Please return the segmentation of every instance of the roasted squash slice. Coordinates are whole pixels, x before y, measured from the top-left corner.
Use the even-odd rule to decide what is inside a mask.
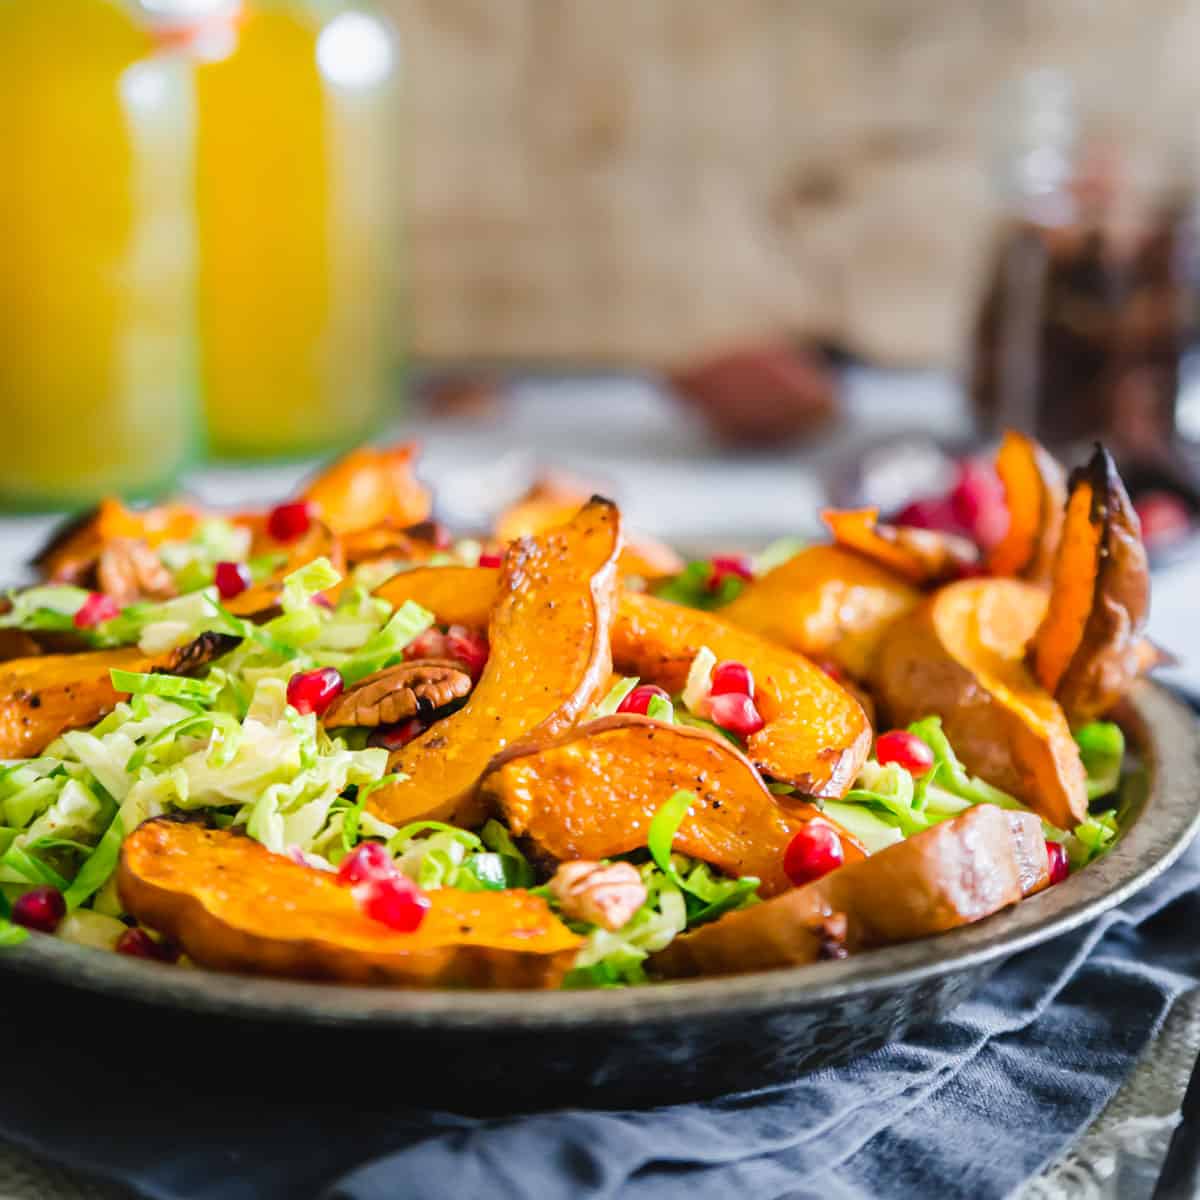
[[[35,556],[32,563],[44,577],[54,582],[83,583],[93,569],[105,545],[117,539],[134,539],[155,547],[166,541],[186,540],[193,535],[203,515],[200,509],[186,503],[172,503],[139,510],[129,509],[117,498],[106,498],[96,508],[70,520],[53,533],[47,543]]]
[[[616,596],[616,564],[621,542],[619,512],[611,502],[596,497],[565,526],[513,543],[505,556],[489,624],[490,656],[481,678],[464,707],[391,756],[390,769],[404,773],[405,779],[373,792],[368,805],[377,816],[395,825],[420,818],[451,820],[467,826],[482,823],[487,808],[477,795],[477,785],[491,758],[521,736],[551,736],[575,723],[601,695],[611,673],[610,631]]]
[[[721,659],[735,659],[749,666],[757,683],[757,703],[767,727],[750,737],[746,752],[759,771],[813,796],[835,798],[845,794],[869,751],[872,729],[858,701],[812,662],[782,646],[729,623],[719,614],[695,611],[646,595],[625,591],[620,597],[612,630],[612,656],[617,671],[659,684],[674,693],[682,689],[695,654],[705,645]],[[436,614],[438,621],[478,627],[485,611],[484,601],[494,592],[496,571],[486,568],[432,568],[402,572],[375,592],[397,606],[411,598]]]
[[[828,954],[913,940],[979,921],[1047,885],[1049,866],[1040,820],[1035,815],[983,804],[853,864],[847,864],[816,881],[755,906],[732,913],[677,939],[651,959],[651,967],[666,977],[727,974],[811,963]]]
[[[895,573],[915,586],[929,586],[961,577],[965,571],[977,565],[979,556],[976,546],[968,539],[952,534],[905,526],[897,526],[879,522],[877,508],[825,510],[820,515],[838,546],[855,552]]]
[[[124,696],[113,688],[109,674],[113,668],[137,672],[158,671],[192,675],[235,644],[234,640],[215,634],[206,634],[187,645],[159,656],[147,656],[135,647],[68,654],[48,654],[37,657],[16,659],[0,664],[0,759],[35,757],[64,731],[89,727],[112,710]]]
[[[753,875],[762,880],[761,893],[770,896],[792,886],[783,869],[783,855],[792,836],[819,810],[802,803],[789,808],[768,790],[749,761],[727,741],[704,730],[663,723],[639,716],[622,714],[594,720],[547,741],[525,741],[508,749],[494,761],[482,785],[483,794],[495,805],[514,834],[527,838],[539,855],[561,861],[610,858],[645,846],[651,820],[662,803],[679,789],[690,789],[698,797],[676,834],[674,848],[734,876]],[[844,833],[843,842],[850,857],[864,856],[853,837]]]
[[[587,500],[587,492],[560,477],[547,476],[535,482],[526,494],[503,511],[492,526],[495,537],[504,543],[521,537],[535,535],[568,521]],[[669,546],[642,535],[628,535],[619,560],[619,574],[624,577],[632,576],[651,581],[667,578],[679,573],[686,565],[681,557]]]
[[[816,660],[832,662],[856,679],[866,678],[879,640],[889,625],[920,602],[920,593],[895,573],[841,547],[817,545],[805,549],[746,586],[734,600],[719,611],[722,618]]]
[[[1140,644],[1149,606],[1149,568],[1137,517],[1109,453],[1100,446],[1085,467],[1072,473],[1063,537],[1055,565],[1048,610],[1032,641],[1030,653],[1037,679],[1056,696],[1072,722],[1084,722],[1104,713],[1118,701],[1138,674],[1143,655]]]
[[[158,818],[142,824],[123,844],[117,878],[122,904],[133,917],[177,942],[197,964],[218,970],[376,985],[535,988],[557,987],[581,941],[552,914],[545,901],[524,891],[464,892],[445,888],[427,893],[432,905],[416,932],[400,933],[363,915],[351,889],[340,885],[333,874],[301,865],[238,833],[207,828],[197,822]]]
[[[747,756],[760,772],[814,797],[835,798],[845,794],[870,750],[871,728],[859,702],[823,671],[801,655],[724,621],[720,614],[692,610],[649,596],[627,592],[622,596],[613,630],[613,657],[617,670],[659,684],[672,693],[682,690],[695,654],[706,646],[721,660],[737,660],[750,668],[756,682],[756,705],[767,724],[747,740]]]
[[[417,448],[412,444],[401,444],[385,448],[359,447],[328,466],[304,488],[301,497],[314,505],[323,521],[337,534],[350,533],[386,523],[402,528],[425,520],[431,512],[431,494],[417,479],[413,469]]]
[[[1009,525],[1003,537],[988,553],[987,564],[992,575],[1021,577],[1036,582],[1046,582],[1050,577],[1061,537],[1067,492],[1064,472],[1058,462],[1035,440],[1014,431],[1006,431],[996,461],[996,469],[1003,487]]]
[[[874,694],[889,724],[902,726],[932,713],[940,716],[951,744],[972,773],[1018,797],[1056,826],[1071,828],[1086,816],[1085,773],[1065,715],[1053,697],[1037,681],[1025,664],[1025,646],[1046,612],[1046,592],[1035,585],[1011,579],[971,579],[947,585],[927,599],[918,609],[892,626],[884,636],[872,676]]]

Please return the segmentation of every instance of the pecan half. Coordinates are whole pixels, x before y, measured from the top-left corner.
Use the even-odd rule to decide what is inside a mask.
[[[564,915],[614,931],[624,927],[646,900],[647,890],[636,867],[626,862],[605,864],[581,860],[561,864],[548,885]]]
[[[97,580],[99,589],[116,601],[121,608],[141,600],[166,600],[178,594],[169,572],[155,553],[143,540],[130,538],[117,538],[107,543],[101,551],[97,566]]]
[[[439,659],[418,659],[393,666],[369,675],[342,693],[326,711],[322,720],[326,727],[362,726],[371,727],[394,724],[419,715],[426,716],[452,702],[468,695],[472,687],[471,677],[455,661]]]

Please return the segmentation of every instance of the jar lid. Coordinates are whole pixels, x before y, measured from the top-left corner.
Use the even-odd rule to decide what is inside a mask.
[[[228,21],[239,16],[243,0],[136,0],[136,7],[143,21],[156,31],[175,32],[198,28],[216,22]]]

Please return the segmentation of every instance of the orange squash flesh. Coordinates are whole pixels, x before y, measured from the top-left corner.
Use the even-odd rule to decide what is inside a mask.
[[[1036,680],[1025,664],[1025,646],[1046,612],[1046,592],[1035,585],[1012,579],[971,579],[945,586],[926,600],[922,606],[892,626],[883,639],[872,675],[872,689],[888,723],[901,727],[933,713],[941,717],[950,742],[970,772],[1017,797],[1058,827],[1073,828],[1087,813],[1085,773],[1067,719],[1058,703]]]
[[[839,798],[849,789],[870,749],[871,727],[860,705],[847,691],[806,658],[722,619],[720,614],[691,610],[648,595],[624,593],[613,629],[613,658],[618,671],[658,684],[673,694],[682,690],[695,654],[706,646],[721,660],[735,660],[748,666],[756,683],[755,701],[766,725],[747,739],[747,756],[760,772],[814,797]]]
[[[1102,524],[1091,520],[1094,495],[1090,482],[1083,481],[1073,489],[1068,504],[1063,536],[1055,569],[1049,605],[1044,622],[1037,631],[1033,649],[1035,672],[1041,685],[1052,693],[1056,690],[1072,658],[1081,645],[1088,616],[1092,608],[1103,530]]]
[[[1005,433],[996,461],[996,469],[1003,488],[1009,521],[1004,537],[989,551],[987,561],[990,573],[999,576],[1017,576],[1040,582],[1050,578],[1061,535],[1066,494],[1065,476],[1061,466],[1040,444],[1024,435],[1010,430]]]
[[[893,572],[916,586],[925,586],[956,578],[978,561],[978,550],[969,540],[954,535],[927,530],[879,523],[877,508],[825,510],[820,514],[837,545],[857,553]]]
[[[148,656],[135,647],[67,654],[51,654],[0,662],[0,759],[35,757],[65,731],[89,727],[113,710],[117,703],[127,696],[114,690],[109,673],[113,668],[135,672],[182,669],[189,671],[212,659],[223,644],[212,634],[184,647],[155,656]]]
[[[559,861],[607,859],[644,847],[653,815],[679,788],[693,791],[697,799],[676,834],[674,848],[734,876],[751,875],[760,878],[762,895],[773,895],[792,886],[783,869],[783,855],[794,834],[819,811],[812,805],[784,806],[765,786],[750,762],[728,742],[704,730],[660,723],[641,716],[622,714],[595,720],[548,741],[522,743],[501,754],[484,779],[483,794],[494,803],[514,834],[526,838],[543,854]],[[864,857],[855,840],[842,831],[848,858]]]
[[[1038,679],[1054,694],[1072,722],[1080,724],[1106,713],[1119,701],[1147,662],[1142,636],[1149,608],[1149,566],[1137,516],[1109,453],[1099,446],[1087,465],[1072,475],[1063,539],[1054,571],[1049,609],[1032,642],[1030,654]]]
[[[864,861],[840,867],[819,880],[752,907],[732,913],[677,939],[650,960],[652,968],[668,978],[737,973],[814,962],[822,956],[825,924],[836,918],[844,925],[844,944],[850,951],[922,938],[978,921],[1016,902],[1048,884],[1048,861],[1040,822],[1036,816],[983,804],[879,852]]]
[[[682,689],[695,654],[705,645],[720,659],[737,660],[749,666],[757,683],[756,702],[766,722],[765,728],[748,739],[747,754],[758,770],[815,797],[836,798],[845,794],[870,750],[871,728],[860,704],[843,688],[800,654],[723,620],[723,615],[692,610],[646,595],[626,591],[620,596],[612,629],[612,655],[616,670],[658,684],[673,693]],[[434,612],[440,622],[479,626],[495,587],[496,571],[485,568],[432,568],[401,572],[375,592],[396,606],[411,598]]]
[[[861,556],[836,546],[818,545],[807,548],[747,585],[733,601],[720,610],[721,618],[816,660],[832,662],[856,679],[866,678],[879,640],[889,625],[920,602],[920,593],[896,574]]]
[[[421,818],[449,820],[469,826],[483,822],[487,808],[476,794],[477,785],[491,758],[521,736],[551,736],[574,723],[601,695],[612,669],[609,638],[616,595],[616,563],[621,541],[619,513],[611,502],[595,498],[566,525],[535,538],[519,540],[510,547],[500,572],[489,624],[490,658],[466,705],[393,755],[389,767],[407,778],[373,792],[368,803],[375,816],[396,825]]]
[[[431,493],[416,479],[413,469],[417,448],[411,444],[401,444],[385,448],[359,447],[331,464],[306,486],[300,496],[314,505],[325,523],[336,533],[350,533],[389,522],[400,527],[416,524],[427,519],[431,510]]]
[[[197,823],[160,818],[143,823],[122,845],[117,886],[125,909],[141,922],[174,940],[197,964],[218,970],[375,985],[529,988],[555,987],[570,967],[581,940],[554,916],[544,900],[523,891],[471,892],[443,889],[427,892],[431,906],[418,930],[402,934],[364,915],[350,888],[340,885],[331,873],[300,865],[241,834],[207,828]]]

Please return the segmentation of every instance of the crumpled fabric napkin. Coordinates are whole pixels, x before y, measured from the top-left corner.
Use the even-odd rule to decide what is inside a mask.
[[[1003,1197],[1068,1145],[1114,1093],[1179,993],[1200,982],[1200,843],[1152,887],[1091,925],[1010,960],[966,1003],[942,1021],[849,1066],[810,1075],[783,1086],[648,1111],[565,1111],[487,1120],[423,1111],[410,1101],[422,1082],[399,1071],[382,1078],[369,1053],[341,1054],[336,1032],[316,1030],[294,1033],[296,1079],[271,1081],[251,1042],[202,1036],[186,1014],[168,1014],[151,1027],[122,1020],[112,1002],[31,981],[6,980],[0,1001],[5,1040],[0,1137],[53,1160],[113,1179],[154,1200],[382,1200],[488,1196],[488,1200],[675,1197],[721,1200],[731,1196],[857,1200],[868,1197]],[[202,1076],[187,1064],[186,1049],[213,1068]]]

